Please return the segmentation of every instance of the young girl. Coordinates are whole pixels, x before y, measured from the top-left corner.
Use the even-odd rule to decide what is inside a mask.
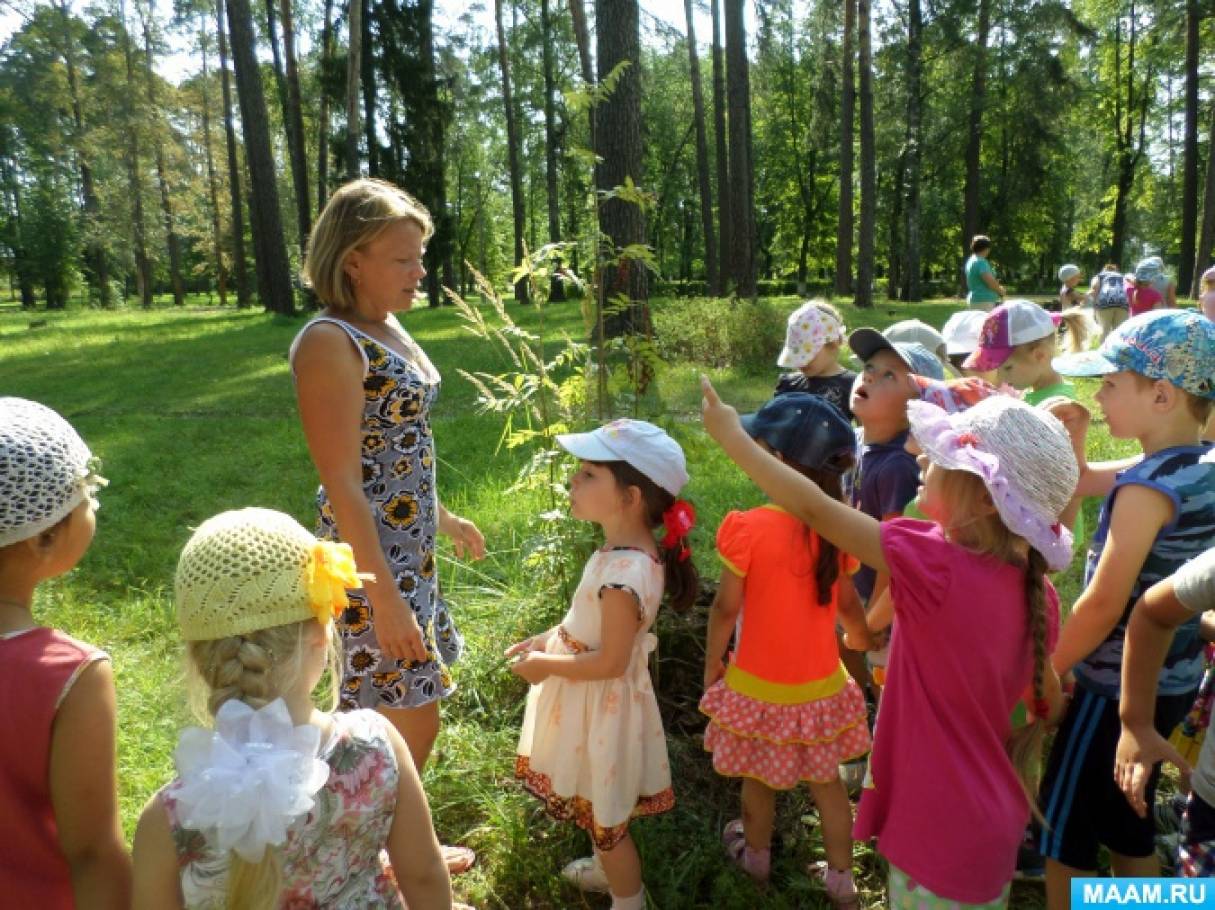
[[[1215,321],[1215,267],[1211,267],[1204,272],[1201,277],[1199,305],[1202,312],[1208,319]]]
[[[780,376],[773,394],[780,395],[790,392],[805,392],[822,397],[838,408],[848,420],[852,419],[849,401],[856,374],[839,364],[840,349],[847,336],[843,318],[837,309],[826,300],[815,299],[804,303],[788,317],[785,343],[776,362],[780,366],[793,371]]]
[[[119,824],[115,772],[115,693],[108,655],[57,630],[40,626],[31,613],[36,586],[71,570],[86,553],[94,534],[95,491],[105,481],[94,474],[91,452],[72,427],[56,412],[30,400],[0,397],[0,728],[4,731],[0,754],[0,892],[3,905],[69,910],[74,907],[125,909],[130,897],[130,865]]]
[[[326,708],[335,707],[340,671],[333,617],[346,607],[346,589],[361,585],[349,546],[317,540],[288,515],[254,508],[222,513],[201,524],[182,551],[175,579],[177,615],[187,652],[192,694],[214,719],[214,730],[186,729],[174,755],[178,775],[145,806],[134,837],[136,908],[404,907],[451,908],[451,887],[422,789],[406,744],[391,723],[372,709],[329,714],[313,705],[312,693],[327,670]]]
[[[664,733],[648,668],[648,656],[657,644],[651,629],[665,589],[675,610],[687,609],[696,595],[697,577],[685,539],[696,517],[690,504],[676,498],[688,479],[682,449],[661,429],[644,421],[624,419],[589,433],[558,436],[560,445],[582,461],[570,484],[571,515],[601,526],[605,543],[588,561],[570,607],[560,625],[509,647],[513,671],[531,684],[516,759],[516,775],[556,819],[571,820],[591,834],[594,856],[569,864],[562,874],[585,890],[610,890],[614,910],[639,910],[645,906],[639,855],[629,835],[630,819],[670,811],[674,802]],[[660,545],[651,530],[661,524],[667,532]]]
[[[1007,900],[1016,854],[1029,814],[1027,776],[1037,761],[1043,723],[1056,715],[1063,700],[1047,659],[1057,621],[1057,598],[1044,572],[1069,565],[1072,538],[1057,522],[1076,485],[1079,473],[1068,434],[1054,417],[1007,396],[993,396],[953,416],[930,404],[916,400],[907,405],[912,435],[922,449],[919,503],[932,522],[898,519],[882,522],[840,503],[807,478],[763,451],[743,430],[733,409],[722,403],[704,378],[704,424],[726,452],[778,503],[841,549],[889,576],[895,614],[887,680],[871,759],[872,787],[863,793],[854,834],[859,840],[874,837],[890,865],[888,906],[942,906],[942,902],[1001,908]],[[1020,775],[1005,749],[1013,707],[1028,687],[1036,719],[1007,744],[1022,759]]]
[[[864,696],[841,664],[836,632],[837,612],[854,645],[867,639],[864,613],[847,575],[859,565],[783,509],[770,504],[744,512],[729,512],[717,532],[718,549],[725,567],[709,619],[705,661],[705,693],[699,707],[710,719],[704,741],[719,775],[742,778],[742,817],[728,823],[723,836],[730,858],[759,882],[768,880],[776,790],[788,790],[805,780],[819,809],[827,861],[817,869],[835,906],[856,906],[857,895],[851,872],[851,808],[838,765],[868,753],[870,742]],[[841,476],[854,462],[855,437],[848,423],[829,405],[809,395],[796,393],[775,398],[741,422],[750,436],[782,462],[815,481],[836,500],[842,500]],[[741,611],[737,648],[727,666],[723,659]]]

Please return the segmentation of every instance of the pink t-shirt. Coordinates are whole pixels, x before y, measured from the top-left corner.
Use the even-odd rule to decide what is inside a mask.
[[[1199,306],[1202,313],[1210,320],[1215,321],[1215,288],[1203,293],[1199,299]]]
[[[881,525],[883,551],[889,568],[895,615],[887,673],[870,762],[873,786],[863,792],[854,831],[857,840],[878,839],[877,849],[894,865],[939,897],[974,905],[995,900],[1013,876],[1017,852],[1029,815],[1028,803],[1003,745],[1010,732],[1010,714],[1032,677],[1033,661],[1022,568],[965,549],[946,540],[938,524],[896,518]],[[1048,654],[1059,632],[1058,596],[1047,581]]]
[[[1126,283],[1126,289],[1130,316],[1135,316],[1150,311],[1159,305],[1164,300],[1160,291],[1150,285],[1139,287],[1129,279]]]

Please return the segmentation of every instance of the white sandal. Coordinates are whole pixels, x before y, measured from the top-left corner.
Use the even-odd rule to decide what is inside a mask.
[[[562,878],[584,892],[608,893],[610,890],[606,874],[597,856],[590,856],[574,860],[566,865],[561,872]]]

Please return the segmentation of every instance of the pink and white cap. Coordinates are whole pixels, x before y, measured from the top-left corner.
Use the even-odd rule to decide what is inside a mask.
[[[778,357],[777,366],[788,369],[799,369],[807,364],[829,343],[843,343],[847,337],[845,327],[833,312],[813,301],[808,301],[800,306],[788,317],[785,343]]]
[[[1039,340],[1053,334],[1062,320],[1060,315],[1051,313],[1029,300],[1012,299],[996,307],[987,315],[980,333],[979,344],[963,363],[964,368],[980,371],[988,371],[998,368],[1007,360],[1017,346]]]
[[[1072,534],[1058,519],[1072,498],[1079,478],[1079,470],[1067,431],[1055,416],[1009,396],[997,395],[986,398],[964,411],[952,415],[933,404],[912,400],[907,407],[911,434],[932,463],[949,470],[964,470],[981,477],[1004,524],[1038,550],[1052,570],[1062,570],[1070,564],[1072,552]]]

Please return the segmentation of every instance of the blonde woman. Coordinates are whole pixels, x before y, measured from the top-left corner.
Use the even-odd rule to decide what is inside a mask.
[[[430,412],[439,391],[440,375],[424,352],[395,317],[411,309],[426,273],[422,259],[434,226],[426,209],[407,193],[383,181],[358,178],[334,193],[313,229],[303,274],[326,309],[299,332],[291,348],[290,358],[305,437],[322,483],[317,496],[321,537],[349,542],[359,564],[376,579],[355,593],[337,622],[346,654],[341,689],[341,709],[375,708],[394,724],[407,743],[420,774],[441,727],[438,703],[456,689],[448,667],[459,658],[464,643],[438,587],[435,541],[437,532],[450,536],[458,556],[482,557],[485,543],[475,524],[448,511],[438,500]],[[444,848],[452,872],[467,870],[476,857],[466,848]]]

